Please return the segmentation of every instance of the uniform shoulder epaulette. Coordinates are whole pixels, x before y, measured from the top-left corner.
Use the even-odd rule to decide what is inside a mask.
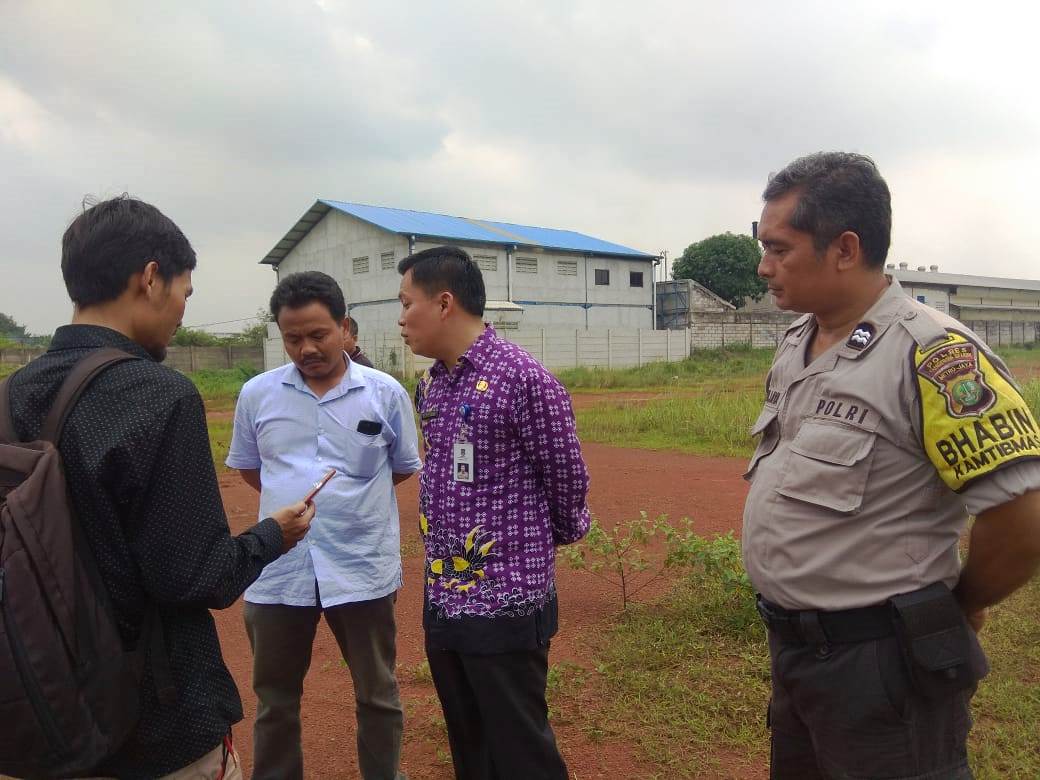
[[[946,327],[940,322],[924,311],[920,311],[915,307],[903,312],[900,318],[900,323],[915,341],[919,348],[924,349],[947,340],[948,334]]]
[[[802,328],[810,321],[813,315],[810,313],[802,315],[793,321],[787,328],[785,332],[789,333]]]

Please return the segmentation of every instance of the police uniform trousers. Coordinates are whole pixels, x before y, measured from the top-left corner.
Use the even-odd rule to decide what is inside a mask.
[[[783,637],[769,631],[772,680],[772,697],[767,718],[772,732],[770,777],[774,780],[806,780],[846,778],[916,780],[959,780],[972,777],[967,761],[966,740],[971,724],[969,706],[974,687],[940,699],[926,699],[913,691],[899,642],[895,635],[852,643],[818,643]]]

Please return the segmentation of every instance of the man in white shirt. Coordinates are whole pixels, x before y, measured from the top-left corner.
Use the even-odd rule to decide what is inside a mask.
[[[412,405],[404,388],[389,375],[350,361],[343,347],[348,331],[343,294],[335,280],[319,271],[288,275],[278,284],[271,298],[271,310],[292,363],[257,376],[244,385],[237,406],[228,466],[239,470],[244,480],[260,492],[260,515],[335,468],[336,473],[313,500],[317,511],[307,540],[267,569],[245,593],[245,621],[254,656],[254,690],[259,700],[254,732],[254,780],[303,780],[300,699],[319,617],[323,614],[338,643],[353,680],[356,697],[358,762],[363,780],[397,780],[403,719],[395,673],[396,639],[393,605],[402,582],[399,518],[394,485],[421,469]]]

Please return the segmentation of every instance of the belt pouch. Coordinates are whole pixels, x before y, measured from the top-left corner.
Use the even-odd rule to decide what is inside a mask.
[[[918,694],[929,699],[947,698],[960,691],[971,688],[978,679],[971,662],[971,631],[963,612],[949,588],[940,582],[917,591],[893,597],[890,601],[895,613],[895,630],[903,651],[914,687]]]

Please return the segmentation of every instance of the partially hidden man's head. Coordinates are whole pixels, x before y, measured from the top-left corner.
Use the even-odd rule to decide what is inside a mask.
[[[399,297],[402,307],[399,322],[402,336],[414,353],[441,359],[446,340],[460,324],[468,324],[482,319],[486,302],[486,293],[482,274],[476,264],[464,250],[455,246],[442,246],[425,250],[402,259],[398,265],[398,271],[402,276]]]
[[[888,187],[873,160],[861,154],[841,152],[820,152],[796,159],[770,178],[762,196],[765,202],[759,227],[759,238],[765,251],[758,271],[769,285],[781,308],[812,311],[813,294],[826,297],[826,290],[811,287],[827,287],[827,275],[840,268],[876,272],[883,270],[891,239],[891,201]]]
[[[178,226],[155,207],[142,201],[123,195],[87,207],[70,225],[63,236],[61,268],[68,294],[79,312],[98,309],[117,303],[121,318],[133,323],[131,337],[160,361],[165,357],[167,347],[182,320],[187,298],[192,292],[191,273],[196,266],[196,255],[190,243]]]
[[[291,274],[280,280],[271,297],[270,311],[280,330],[286,352],[303,375],[313,379],[325,379],[342,371],[345,366],[343,355],[345,340],[349,333],[344,296],[338,283],[330,276],[321,272],[310,271]]]
[[[349,315],[346,317],[347,331],[344,338],[344,350],[351,355],[358,346],[357,342],[359,330],[357,322]]]

